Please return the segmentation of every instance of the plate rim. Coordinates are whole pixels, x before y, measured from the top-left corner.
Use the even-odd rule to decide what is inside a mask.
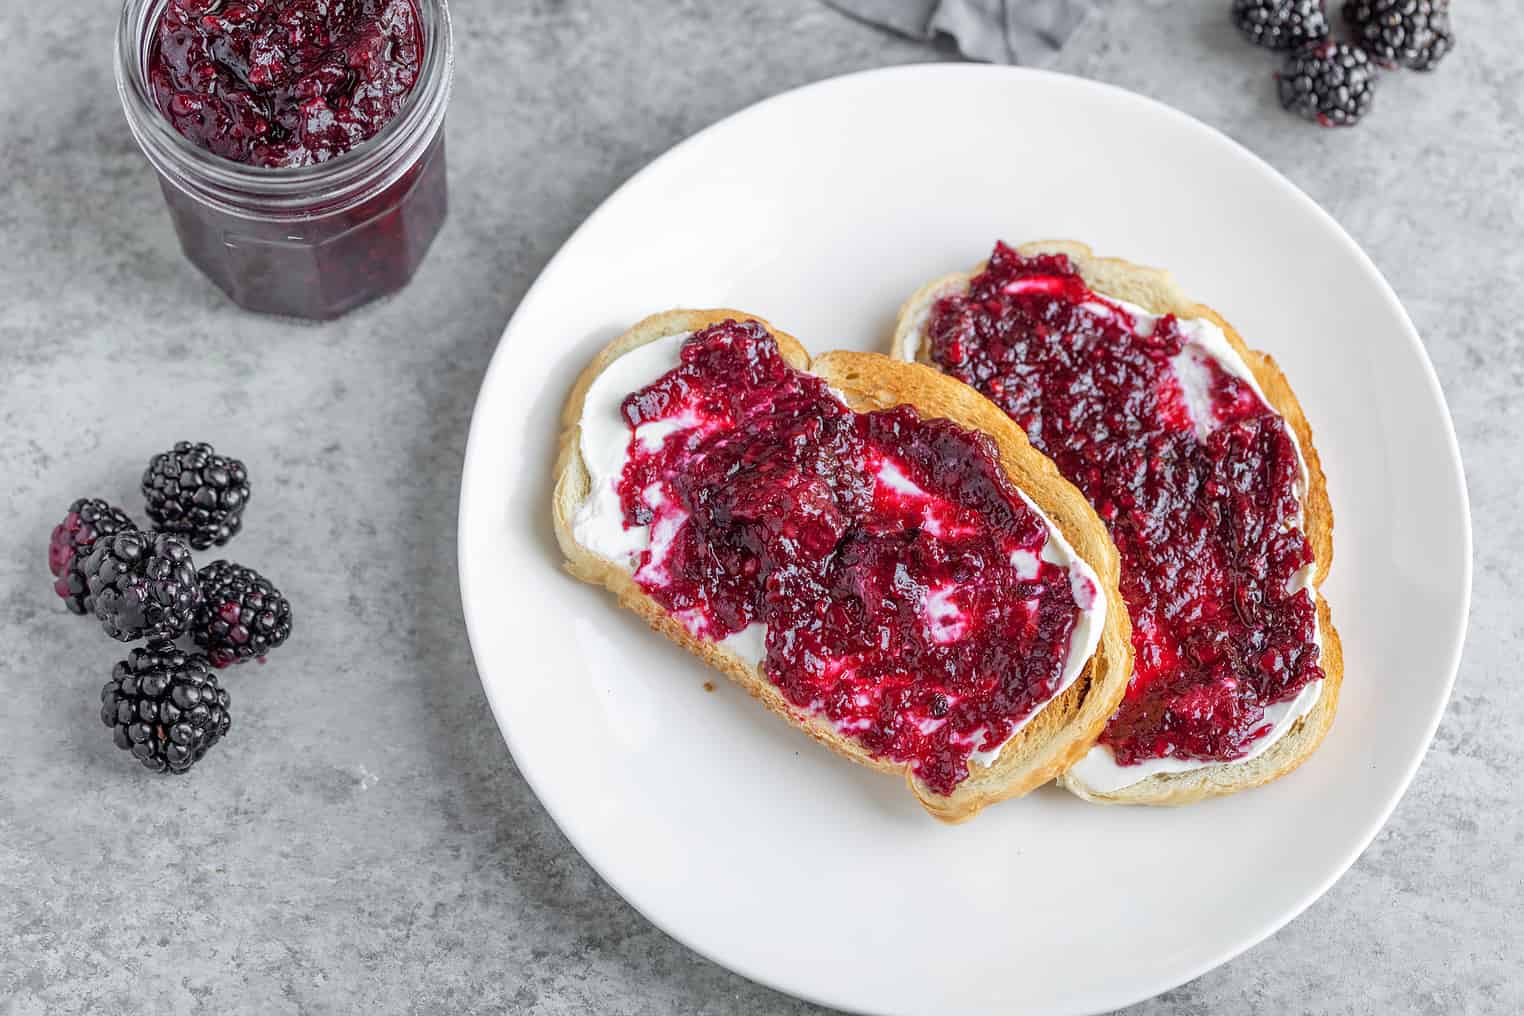
[[[462,466],[457,509],[456,570],[462,610],[474,666],[500,734],[520,774],[566,840],[597,875],[652,926],[706,960],[762,986],[811,1003],[855,1013],[870,1013],[846,998],[808,991],[711,952],[704,943],[679,934],[634,899],[625,886],[578,846],[562,820],[562,808],[543,795],[538,781],[521,759],[505,717],[510,711],[484,675],[472,597],[473,582],[467,543],[475,516],[473,466],[487,441],[481,428],[483,397],[508,362],[507,347],[519,319],[543,297],[542,283],[627,190],[703,142],[711,133],[772,106],[865,79],[925,76],[1043,80],[1060,79],[1065,85],[1093,89],[1125,102],[1140,102],[1192,131],[1203,132],[1251,162],[1260,174],[1319,218],[1375,285],[1381,297],[1403,326],[1404,337],[1419,361],[1427,388],[1443,411],[1443,439],[1453,467],[1449,477],[1460,498],[1459,520],[1464,551],[1461,567],[1462,591],[1458,624],[1449,649],[1443,693],[1426,724],[1422,742],[1368,829],[1352,841],[1325,877],[1277,917],[1208,952],[1209,958],[1168,974],[1145,994],[1114,994],[1098,1008],[1059,1010],[1066,1016],[1095,1016],[1152,998],[1195,979],[1254,948],[1296,919],[1343,877],[1386,826],[1422,764],[1451,701],[1469,631],[1474,577],[1474,547],[1471,502],[1453,414],[1423,340],[1392,286],[1368,254],[1324,207],[1259,155],[1214,126],[1157,99],[1112,83],[1041,68],[965,63],[919,62],[868,69],[829,77],[781,91],[727,114],[667,148],[612,190],[563,241],[526,290],[497,341],[474,400]]]

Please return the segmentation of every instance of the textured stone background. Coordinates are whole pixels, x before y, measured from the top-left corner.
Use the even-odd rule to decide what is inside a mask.
[[[736,977],[665,938],[601,883],[560,835],[517,775],[486,706],[467,649],[454,578],[454,506],[467,423],[479,378],[509,313],[560,242],[614,187],[676,140],[760,98],[832,74],[939,55],[846,20],[813,1],[455,0],[460,63],[450,125],[452,219],[410,291],[325,328],[293,326],[239,313],[181,260],[149,170],[125,130],[110,74],[113,0],[69,0],[42,13],[27,3],[0,12],[0,428],[0,721],[0,1010],[7,1014],[504,1010],[541,1013],[804,1013],[813,1009]],[[1499,1013],[1524,1011],[1522,752],[1524,624],[1515,565],[1524,546],[1519,499],[1524,299],[1524,25],[1509,4],[1459,4],[1460,48],[1435,75],[1391,77],[1367,126],[1343,134],[1309,129],[1276,111],[1265,57],[1235,42],[1220,0],[1112,1],[1089,22],[1057,66],[1158,97],[1222,129],[1265,157],[1330,210],[1374,257],[1413,314],[1449,395],[1469,469],[1478,547],[1475,610],[1457,693],[1429,757],[1386,831],[1328,895],[1268,943],[1131,1013]],[[89,492],[129,505],[146,455],[186,434],[239,450],[254,466],[257,498],[235,554],[269,573],[299,605],[299,638],[264,670],[233,676],[235,733],[190,780],[149,779],[116,751],[96,715],[96,694],[118,652],[51,598],[43,558],[48,531],[72,498]]]

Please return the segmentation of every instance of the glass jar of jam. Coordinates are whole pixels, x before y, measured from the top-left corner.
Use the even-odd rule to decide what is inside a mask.
[[[326,320],[406,285],[444,221],[447,205],[443,124],[450,91],[453,51],[447,0],[358,0],[345,4],[306,0],[126,0],[118,30],[116,80],[130,128],[157,175],[185,256],[237,303],[252,310]]]

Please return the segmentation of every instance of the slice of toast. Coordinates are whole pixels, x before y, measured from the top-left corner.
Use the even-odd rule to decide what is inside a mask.
[[[1286,420],[1296,437],[1308,471],[1308,488],[1303,501],[1303,528],[1315,557],[1311,586],[1316,597],[1324,683],[1314,708],[1257,758],[1237,762],[1221,763],[1181,773],[1154,775],[1126,787],[1104,793],[1083,783],[1073,771],[1061,776],[1058,782],[1076,795],[1096,803],[1177,805],[1264,785],[1294,770],[1316,750],[1335,718],[1343,670],[1342,648],[1327,603],[1319,590],[1332,562],[1333,517],[1325,480],[1309,424],[1283,372],[1268,354],[1251,349],[1227,321],[1213,309],[1188,299],[1167,270],[1141,266],[1119,259],[1096,257],[1087,245],[1071,241],[1040,241],[1015,248],[1021,255],[1065,254],[1093,292],[1143,307],[1152,314],[1207,319],[1216,325],[1250,369],[1272,408]],[[922,287],[902,306],[891,343],[891,356],[904,361],[931,363],[925,329],[933,307],[941,297],[967,289],[972,278],[984,269],[983,263],[970,272],[949,274]]]
[[[965,822],[988,804],[1027,793],[1063,772],[1089,749],[1121,699],[1132,666],[1130,628],[1118,590],[1119,560],[1103,525],[1078,490],[1061,477],[1052,462],[1032,448],[1021,429],[984,396],[928,367],[897,362],[880,354],[835,352],[812,359],[795,338],[774,328],[763,319],[734,310],[670,310],[642,320],[598,353],[574,385],[564,410],[553,498],[554,527],[570,573],[583,581],[605,587],[654,628],[736,682],[767,707],[844,757],[882,772],[901,774],[926,811],[946,822]],[[873,756],[820,715],[807,713],[792,705],[762,671],[716,643],[696,636],[647,594],[621,566],[578,543],[572,526],[580,505],[589,497],[590,478],[581,453],[581,420],[588,391],[596,377],[624,353],[666,336],[691,332],[728,319],[759,321],[775,337],[785,362],[825,379],[857,412],[910,404],[926,418],[944,417],[970,429],[984,431],[994,442],[1007,475],[1048,517],[1098,577],[1108,606],[1097,651],[1074,683],[1043,706],[986,767],[971,761],[970,774],[948,795],[938,794],[919,780],[907,764]]]

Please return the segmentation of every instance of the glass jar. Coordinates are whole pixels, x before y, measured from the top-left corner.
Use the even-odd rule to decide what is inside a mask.
[[[325,320],[406,285],[442,225],[447,209],[443,123],[450,92],[453,58],[451,26],[446,0],[416,0],[425,47],[418,78],[400,112],[371,138],[351,150],[317,165],[270,169],[220,158],[179,134],[156,105],[146,76],[156,27],[169,0],[126,0],[118,29],[116,79],[129,126],[156,173],[185,256],[233,300],[247,309]]]

